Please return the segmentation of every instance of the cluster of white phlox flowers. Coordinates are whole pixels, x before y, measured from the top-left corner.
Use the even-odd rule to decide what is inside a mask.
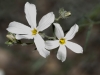
[[[68,41],[71,40],[73,38],[78,31],[79,28],[77,24],[73,25],[66,35],[64,37],[64,33],[60,25],[61,24],[55,23],[54,24],[55,16],[53,12],[50,12],[42,17],[38,24],[38,26],[36,22],[36,17],[37,13],[36,10],[36,6],[33,4],[28,3],[30,2],[26,2],[25,6],[25,10],[24,8],[25,12],[26,18],[30,26],[27,26],[21,23],[14,21],[10,23],[7,29],[8,32],[15,34],[15,38],[18,40],[23,39],[34,39],[34,42],[39,53],[39,54],[45,58],[49,55],[50,55],[50,50],[51,50],[55,48],[59,47],[58,50],[57,54],[57,58],[63,62],[64,60],[65,62],[66,56],[66,47],[67,47],[73,51],[73,52],[78,53],[82,53],[83,51],[82,47],[79,45],[75,43]],[[51,25],[53,24],[55,27],[55,34],[57,38],[56,40],[46,40],[46,41],[43,39],[39,33],[40,32],[46,29],[47,28]]]

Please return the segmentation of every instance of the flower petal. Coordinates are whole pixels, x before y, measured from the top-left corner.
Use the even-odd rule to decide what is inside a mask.
[[[0,69],[0,75],[5,75],[5,74],[4,70]]]
[[[58,39],[59,39],[64,37],[64,33],[62,28],[61,28],[60,24],[56,23],[53,23],[55,27],[55,33]]]
[[[76,23],[75,25],[71,27],[71,28],[68,32],[65,37],[66,37],[67,40],[71,40],[75,35],[78,31],[79,27]]]
[[[47,28],[54,22],[55,16],[53,13],[54,12],[51,12],[47,14],[42,17],[39,23],[39,26],[37,28],[38,31],[42,31]]]
[[[57,58],[63,62],[66,60],[66,47],[64,45],[60,45],[59,50],[58,48]]]
[[[59,41],[57,40],[53,40],[55,41],[46,41],[45,44],[46,45],[45,48],[49,50],[52,49],[57,48],[59,45]]]
[[[7,31],[12,32],[10,33],[21,34],[31,34],[31,28],[21,23],[13,21],[13,22],[10,23],[8,29],[7,27]]]
[[[36,46],[39,53],[39,54],[45,58],[51,53],[49,51],[45,49],[45,45],[44,41],[40,35],[38,34],[34,37],[34,41]]]
[[[15,36],[17,40],[24,39],[33,39],[34,36],[30,35],[17,35]]]
[[[79,45],[75,43],[68,41],[67,40],[66,46],[74,52],[77,53],[83,53],[83,48]]]
[[[28,3],[30,2],[26,2],[25,6],[25,10],[26,18],[28,22],[32,29],[35,28],[36,28],[36,13],[37,15],[36,10],[36,6],[33,4]]]

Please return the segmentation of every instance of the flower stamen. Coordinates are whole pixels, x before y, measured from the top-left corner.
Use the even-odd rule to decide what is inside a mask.
[[[36,35],[38,33],[37,29],[34,28],[32,31],[32,35]]]
[[[62,37],[59,41],[59,43],[63,45],[64,44],[66,43],[66,40],[63,38]]]

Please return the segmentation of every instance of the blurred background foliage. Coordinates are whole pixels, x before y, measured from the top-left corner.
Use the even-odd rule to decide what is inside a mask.
[[[5,75],[100,75],[100,0],[0,0],[0,69],[2,69],[5,73]],[[57,50],[53,50],[51,51],[51,55],[48,57],[46,59],[40,56],[37,51],[33,50],[35,49],[35,46],[33,45],[26,46],[16,45],[10,47],[4,44],[7,40],[6,35],[8,33],[6,30],[10,22],[15,21],[17,21],[25,24],[28,25],[28,24],[25,17],[24,9],[24,5],[27,1],[28,2],[35,4],[37,8],[37,22],[39,21],[42,16],[51,11],[53,11],[57,18],[59,14],[58,13],[59,9],[63,7],[65,10],[70,11],[72,15],[68,18],[64,19],[60,19],[59,22],[65,32],[66,33],[70,28],[73,24],[77,23],[80,27],[79,31],[76,35],[74,39],[72,41],[77,43],[81,45],[84,49],[84,50],[83,54],[76,54],[71,51],[72,50],[67,49],[67,56],[66,61],[62,63],[62,62],[57,59],[56,56]],[[52,37],[52,32],[48,32],[52,30],[52,27],[50,27],[43,32]]]

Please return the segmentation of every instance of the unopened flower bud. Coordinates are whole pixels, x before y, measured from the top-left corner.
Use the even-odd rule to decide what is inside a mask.
[[[66,12],[65,15],[67,17],[71,15],[71,12]]]
[[[9,34],[5,36],[7,37],[7,38],[13,42],[15,42],[16,39],[13,34]]]
[[[61,18],[66,18],[71,15],[71,12],[67,11],[62,8],[59,10],[59,13]]]

